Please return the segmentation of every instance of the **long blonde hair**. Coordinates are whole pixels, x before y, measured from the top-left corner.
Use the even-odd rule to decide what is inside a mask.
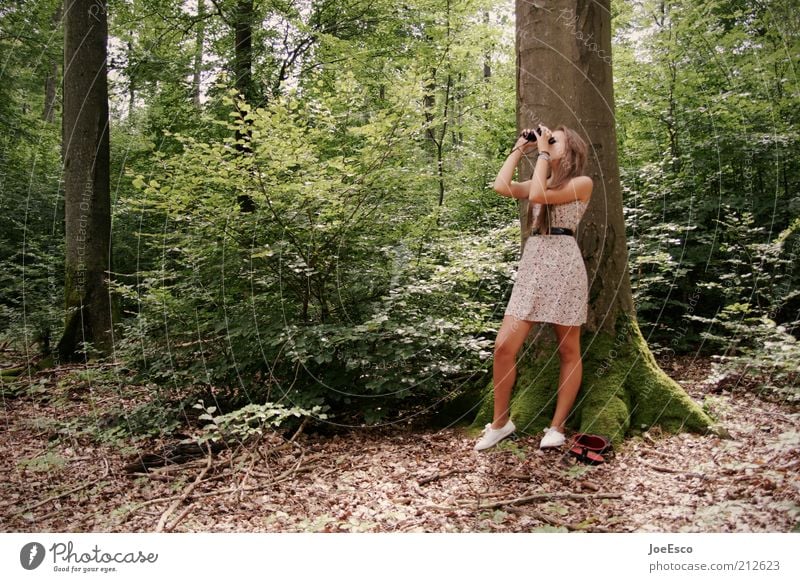
[[[552,183],[549,188],[555,189],[560,188],[572,178],[583,175],[587,157],[587,146],[585,142],[577,132],[563,125],[559,125],[554,131],[562,131],[565,136],[565,144],[563,156],[560,160],[555,172],[552,176]],[[545,235],[550,227],[551,205],[543,205],[535,223],[531,228],[531,232],[536,230]],[[529,202],[529,225],[532,214],[532,203]]]

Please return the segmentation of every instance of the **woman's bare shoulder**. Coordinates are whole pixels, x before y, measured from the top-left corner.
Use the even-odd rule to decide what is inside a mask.
[[[571,181],[580,200],[584,202],[588,203],[591,197],[593,189],[593,180],[590,176],[583,175],[579,176],[573,177]]]

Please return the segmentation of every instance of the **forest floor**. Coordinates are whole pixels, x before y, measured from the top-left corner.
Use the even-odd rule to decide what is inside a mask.
[[[787,532],[800,530],[800,407],[759,397],[744,389],[723,390],[709,378],[710,360],[687,358],[661,363],[663,368],[728,429],[731,439],[695,434],[663,434],[656,429],[628,439],[605,465],[581,465],[561,451],[539,451],[539,437],[520,437],[483,452],[473,451],[475,439],[456,427],[435,430],[412,427],[363,428],[325,435],[308,428],[291,441],[277,434],[266,436],[254,445],[132,476],[124,468],[140,453],[152,452],[166,442],[137,442],[135,447],[89,438],[69,430],[71,418],[101,418],[102,409],[120,401],[116,390],[75,381],[75,369],[46,370],[32,377],[26,393],[4,397],[0,451],[0,528],[6,532],[342,532],[490,532],[578,531],[599,532]]]

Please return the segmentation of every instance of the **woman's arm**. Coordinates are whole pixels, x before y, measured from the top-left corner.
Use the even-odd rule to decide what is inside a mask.
[[[515,169],[519,163],[521,156],[529,150],[536,147],[535,143],[529,141],[523,137],[519,137],[512,151],[509,155],[498,173],[493,185],[493,189],[500,194],[504,196],[518,198],[525,198],[527,195],[527,190],[520,187],[521,184],[512,180]]]
[[[497,175],[493,185],[493,189],[500,194],[504,196],[513,197],[512,182],[512,178],[516,167],[519,163],[522,153],[521,149],[517,149],[510,153]]]
[[[550,172],[550,142],[551,132],[547,127],[540,124],[537,139],[537,146],[539,150],[539,155],[534,166],[534,170],[530,181],[528,197],[530,203],[550,204],[557,203],[549,200],[544,201],[543,196],[547,188],[547,179]]]
[[[544,202],[543,195],[546,190],[546,184],[550,166],[549,160],[540,155],[537,159],[532,177],[529,181],[529,187],[527,195],[530,203],[535,203],[552,204],[557,202],[550,201]]]

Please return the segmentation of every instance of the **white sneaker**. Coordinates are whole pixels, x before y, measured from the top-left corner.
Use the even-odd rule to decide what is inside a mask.
[[[540,443],[540,449],[558,447],[563,445],[566,441],[565,435],[557,430],[555,427],[550,427],[544,430],[545,434]]]
[[[499,429],[494,429],[491,427],[491,423],[487,424],[484,430],[483,435],[474,448],[475,451],[486,449],[493,446],[506,437],[515,431],[515,426],[511,420],[509,419],[505,426]]]

